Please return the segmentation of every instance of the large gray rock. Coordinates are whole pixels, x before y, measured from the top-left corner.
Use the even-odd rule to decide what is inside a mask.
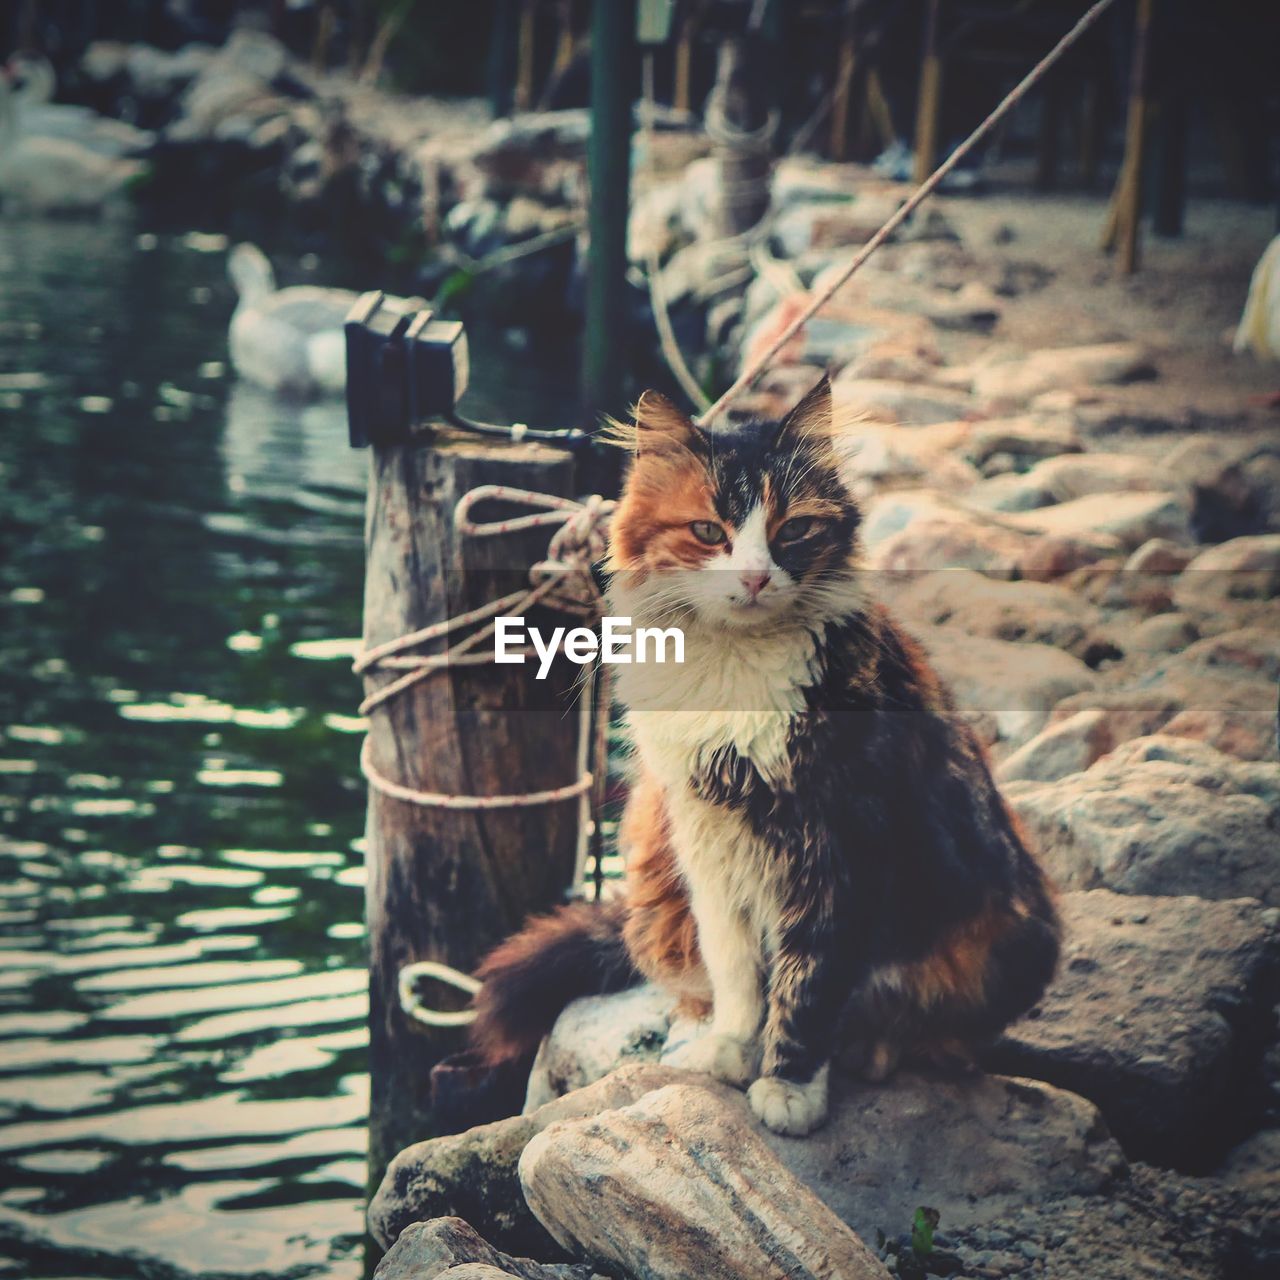
[[[1129,341],[1078,347],[1042,349],[1023,359],[975,369],[972,383],[974,394],[983,402],[1009,407],[1025,404],[1042,393],[1058,389],[1121,383],[1151,375],[1151,358],[1141,345]]]
[[[1104,887],[1131,894],[1194,895],[1211,899],[1254,897],[1280,905],[1280,772],[1274,764],[1240,761],[1194,740],[1159,734],[1126,742],[1085,771],[1052,783],[1012,781],[1003,788],[1056,879],[1067,888]]]
[[[1085,770],[1114,746],[1106,713],[1098,708],[1087,708],[1063,720],[1050,725],[999,763],[995,775],[1001,783],[1023,780],[1047,782],[1057,780]]]
[[[916,627],[911,630],[924,645],[934,666],[955,695],[963,711],[995,726],[997,742],[1016,748],[1043,729],[1053,708],[1065,698],[1095,685],[1095,674],[1078,659],[1050,645],[1012,642],[970,635],[949,627]]]
[[[1249,899],[1213,902],[1191,897],[1137,897],[1098,890],[1063,894],[1064,952],[1057,976],[1034,1013],[1014,1025],[987,1059],[993,1069],[1035,1077],[1081,1094],[1096,1104],[1129,1156],[1201,1171],[1213,1167],[1226,1149],[1257,1120],[1261,1104],[1260,1071],[1264,1050],[1275,1030],[1271,1009],[1280,994],[1280,913]]]
[[[951,569],[911,576],[903,589],[893,590],[888,600],[896,615],[908,623],[953,628],[972,635],[1003,641],[1042,643],[1061,649],[1089,663],[1102,653],[1115,651],[1115,642],[1107,635],[1098,610],[1064,587],[1050,583],[1001,580],[971,571]]]
[[[443,1275],[451,1280],[495,1280],[499,1277],[515,1277],[519,1280],[592,1280],[593,1268],[586,1265],[544,1265],[528,1259],[512,1257],[493,1248],[465,1221],[453,1216],[409,1224],[376,1268],[374,1280],[436,1280]]]
[[[443,1217],[461,1217],[502,1248],[525,1255],[559,1258],[558,1246],[530,1214],[518,1184],[515,1164],[528,1141],[549,1124],[623,1106],[672,1080],[668,1069],[639,1065],[615,1073],[594,1084],[524,1115],[477,1127],[463,1133],[420,1142],[406,1148],[392,1161],[368,1209],[369,1231],[385,1249],[390,1246],[408,1224]]]
[[[1067,537],[1083,538],[1100,534],[1110,536],[1124,551],[1132,551],[1153,538],[1163,538],[1182,543],[1192,542],[1189,509],[1178,495],[1164,492],[1135,490],[1115,493],[1096,493],[1061,503],[1009,515],[1009,522],[1028,531]]]
[[[658,1061],[671,1024],[673,998],[653,985],[644,985],[616,995],[587,997],[570,1002],[541,1046],[531,1070],[525,1108],[526,1114],[565,1094],[598,1080],[620,1066],[639,1061]]]
[[[1046,1084],[978,1074],[953,1079],[901,1072],[886,1085],[864,1085],[835,1072],[832,1077],[832,1115],[825,1127],[802,1139],[781,1137],[754,1123],[744,1096],[705,1077],[672,1071],[671,1081],[695,1081],[727,1101],[792,1172],[864,1239],[873,1239],[878,1228],[890,1236],[909,1226],[917,1205],[936,1206],[952,1225],[995,1221],[1017,1205],[1061,1196],[1094,1194],[1124,1168],[1124,1159],[1091,1103]]]
[[[666,1087],[621,1110],[550,1126],[530,1142],[519,1162],[520,1181],[533,1212],[567,1250],[635,1280],[673,1280],[677,1275],[709,1280],[772,1280],[780,1275],[802,1280],[888,1280],[889,1273],[862,1241],[786,1168],[764,1142],[741,1096],[686,1083]]]

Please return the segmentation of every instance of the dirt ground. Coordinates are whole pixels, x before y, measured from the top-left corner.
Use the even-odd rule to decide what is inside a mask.
[[[990,277],[1012,263],[1030,263],[1054,273],[1042,288],[1028,288],[1006,300],[1002,318],[991,336],[946,334],[949,360],[970,359],[993,342],[1007,342],[1026,349],[1131,339],[1149,346],[1159,377],[1106,391],[1108,402],[1210,429],[1280,431],[1280,413],[1250,401],[1280,389],[1280,366],[1232,354],[1229,341],[1242,310],[1253,268],[1277,229],[1275,209],[1226,200],[1200,199],[1189,202],[1184,235],[1175,239],[1159,237],[1143,227],[1140,271],[1130,278],[1120,274],[1116,260],[1097,248],[1107,209],[1104,197],[1079,195],[1043,195],[1007,188],[972,197],[942,197],[938,205],[957,229],[981,276]]]

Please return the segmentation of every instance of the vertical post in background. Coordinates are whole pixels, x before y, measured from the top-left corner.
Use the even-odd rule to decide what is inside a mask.
[[[589,237],[582,393],[586,418],[592,422],[602,413],[620,411],[627,357],[626,310],[627,229],[636,62],[634,0],[593,0],[591,47],[591,98],[592,122],[588,153],[589,179]]]
[[[942,62],[939,25],[941,0],[927,0],[927,8],[917,107],[915,138],[914,182],[920,184],[931,174],[938,162],[942,82]]]
[[[576,800],[490,811],[462,811],[407,802],[370,787],[368,800],[366,913],[370,959],[370,1175],[375,1186],[391,1157],[408,1144],[450,1130],[448,1117],[432,1113],[431,1068],[465,1043],[457,1030],[427,1028],[400,1007],[399,976],[404,965],[429,959],[470,973],[487,950],[521,926],[527,914],[547,910],[562,900],[573,878],[578,812]],[[363,644],[366,650],[527,586],[529,564],[546,553],[546,529],[500,538],[462,540],[453,525],[457,499],[480,484],[496,484],[569,496],[575,486],[569,453],[532,443],[516,445],[442,436],[436,440],[373,447],[367,513]],[[419,681],[370,713],[370,761],[381,776],[416,790],[458,795],[514,794],[561,787],[575,779],[578,718],[569,711],[576,668],[535,681],[524,665],[457,665]],[[366,695],[387,684],[397,673],[372,671],[365,676]],[[528,512],[495,506],[494,518]]]
[[[1119,200],[1117,228],[1120,256],[1120,271],[1126,275],[1135,274],[1139,265],[1139,238],[1142,203],[1143,182],[1148,126],[1148,57],[1154,0],[1138,0],[1131,73],[1125,149],[1125,176]]]
[[[487,74],[488,96],[491,114],[496,119],[509,115],[512,107],[516,69],[518,33],[517,0],[496,0],[491,36]]]

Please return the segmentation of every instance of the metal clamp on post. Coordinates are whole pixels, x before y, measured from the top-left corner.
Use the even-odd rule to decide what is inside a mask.
[[[381,291],[363,293],[347,315],[344,326],[347,368],[346,394],[350,444],[354,448],[407,442],[412,430],[436,420],[473,433],[516,441],[529,440],[571,447],[586,443],[590,437],[580,430],[536,430],[519,423],[510,426],[476,421],[461,414],[456,406],[468,388],[470,365],[468,341],[462,322],[436,318],[428,308],[411,313],[391,303]]]

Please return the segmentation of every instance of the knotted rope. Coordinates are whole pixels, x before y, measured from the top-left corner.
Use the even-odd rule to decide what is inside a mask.
[[[537,528],[558,526],[549,543],[547,556],[531,566],[529,587],[362,652],[352,667],[360,675],[380,670],[401,672],[395,679],[365,697],[358,710],[366,716],[418,683],[451,665],[483,665],[495,662],[494,648],[479,648],[495,634],[498,616],[521,615],[538,603],[594,622],[600,616],[602,601],[590,567],[604,555],[607,543],[605,526],[616,504],[595,494],[582,502],[562,497],[499,485],[483,485],[464,494],[455,507],[454,524],[460,535],[477,538],[498,537]],[[481,796],[427,791],[402,785],[384,776],[372,762],[371,737],[366,735],[360,758],[361,771],[374,789],[405,803],[456,810],[479,811],[545,805],[587,794],[595,776],[587,766],[590,753],[581,744],[589,739],[592,700],[585,686],[580,694],[580,776],[564,786],[532,792]],[[471,510],[485,501],[501,501],[539,509],[532,514],[487,522],[473,520]],[[441,652],[426,654],[407,652],[470,628],[476,628]]]

